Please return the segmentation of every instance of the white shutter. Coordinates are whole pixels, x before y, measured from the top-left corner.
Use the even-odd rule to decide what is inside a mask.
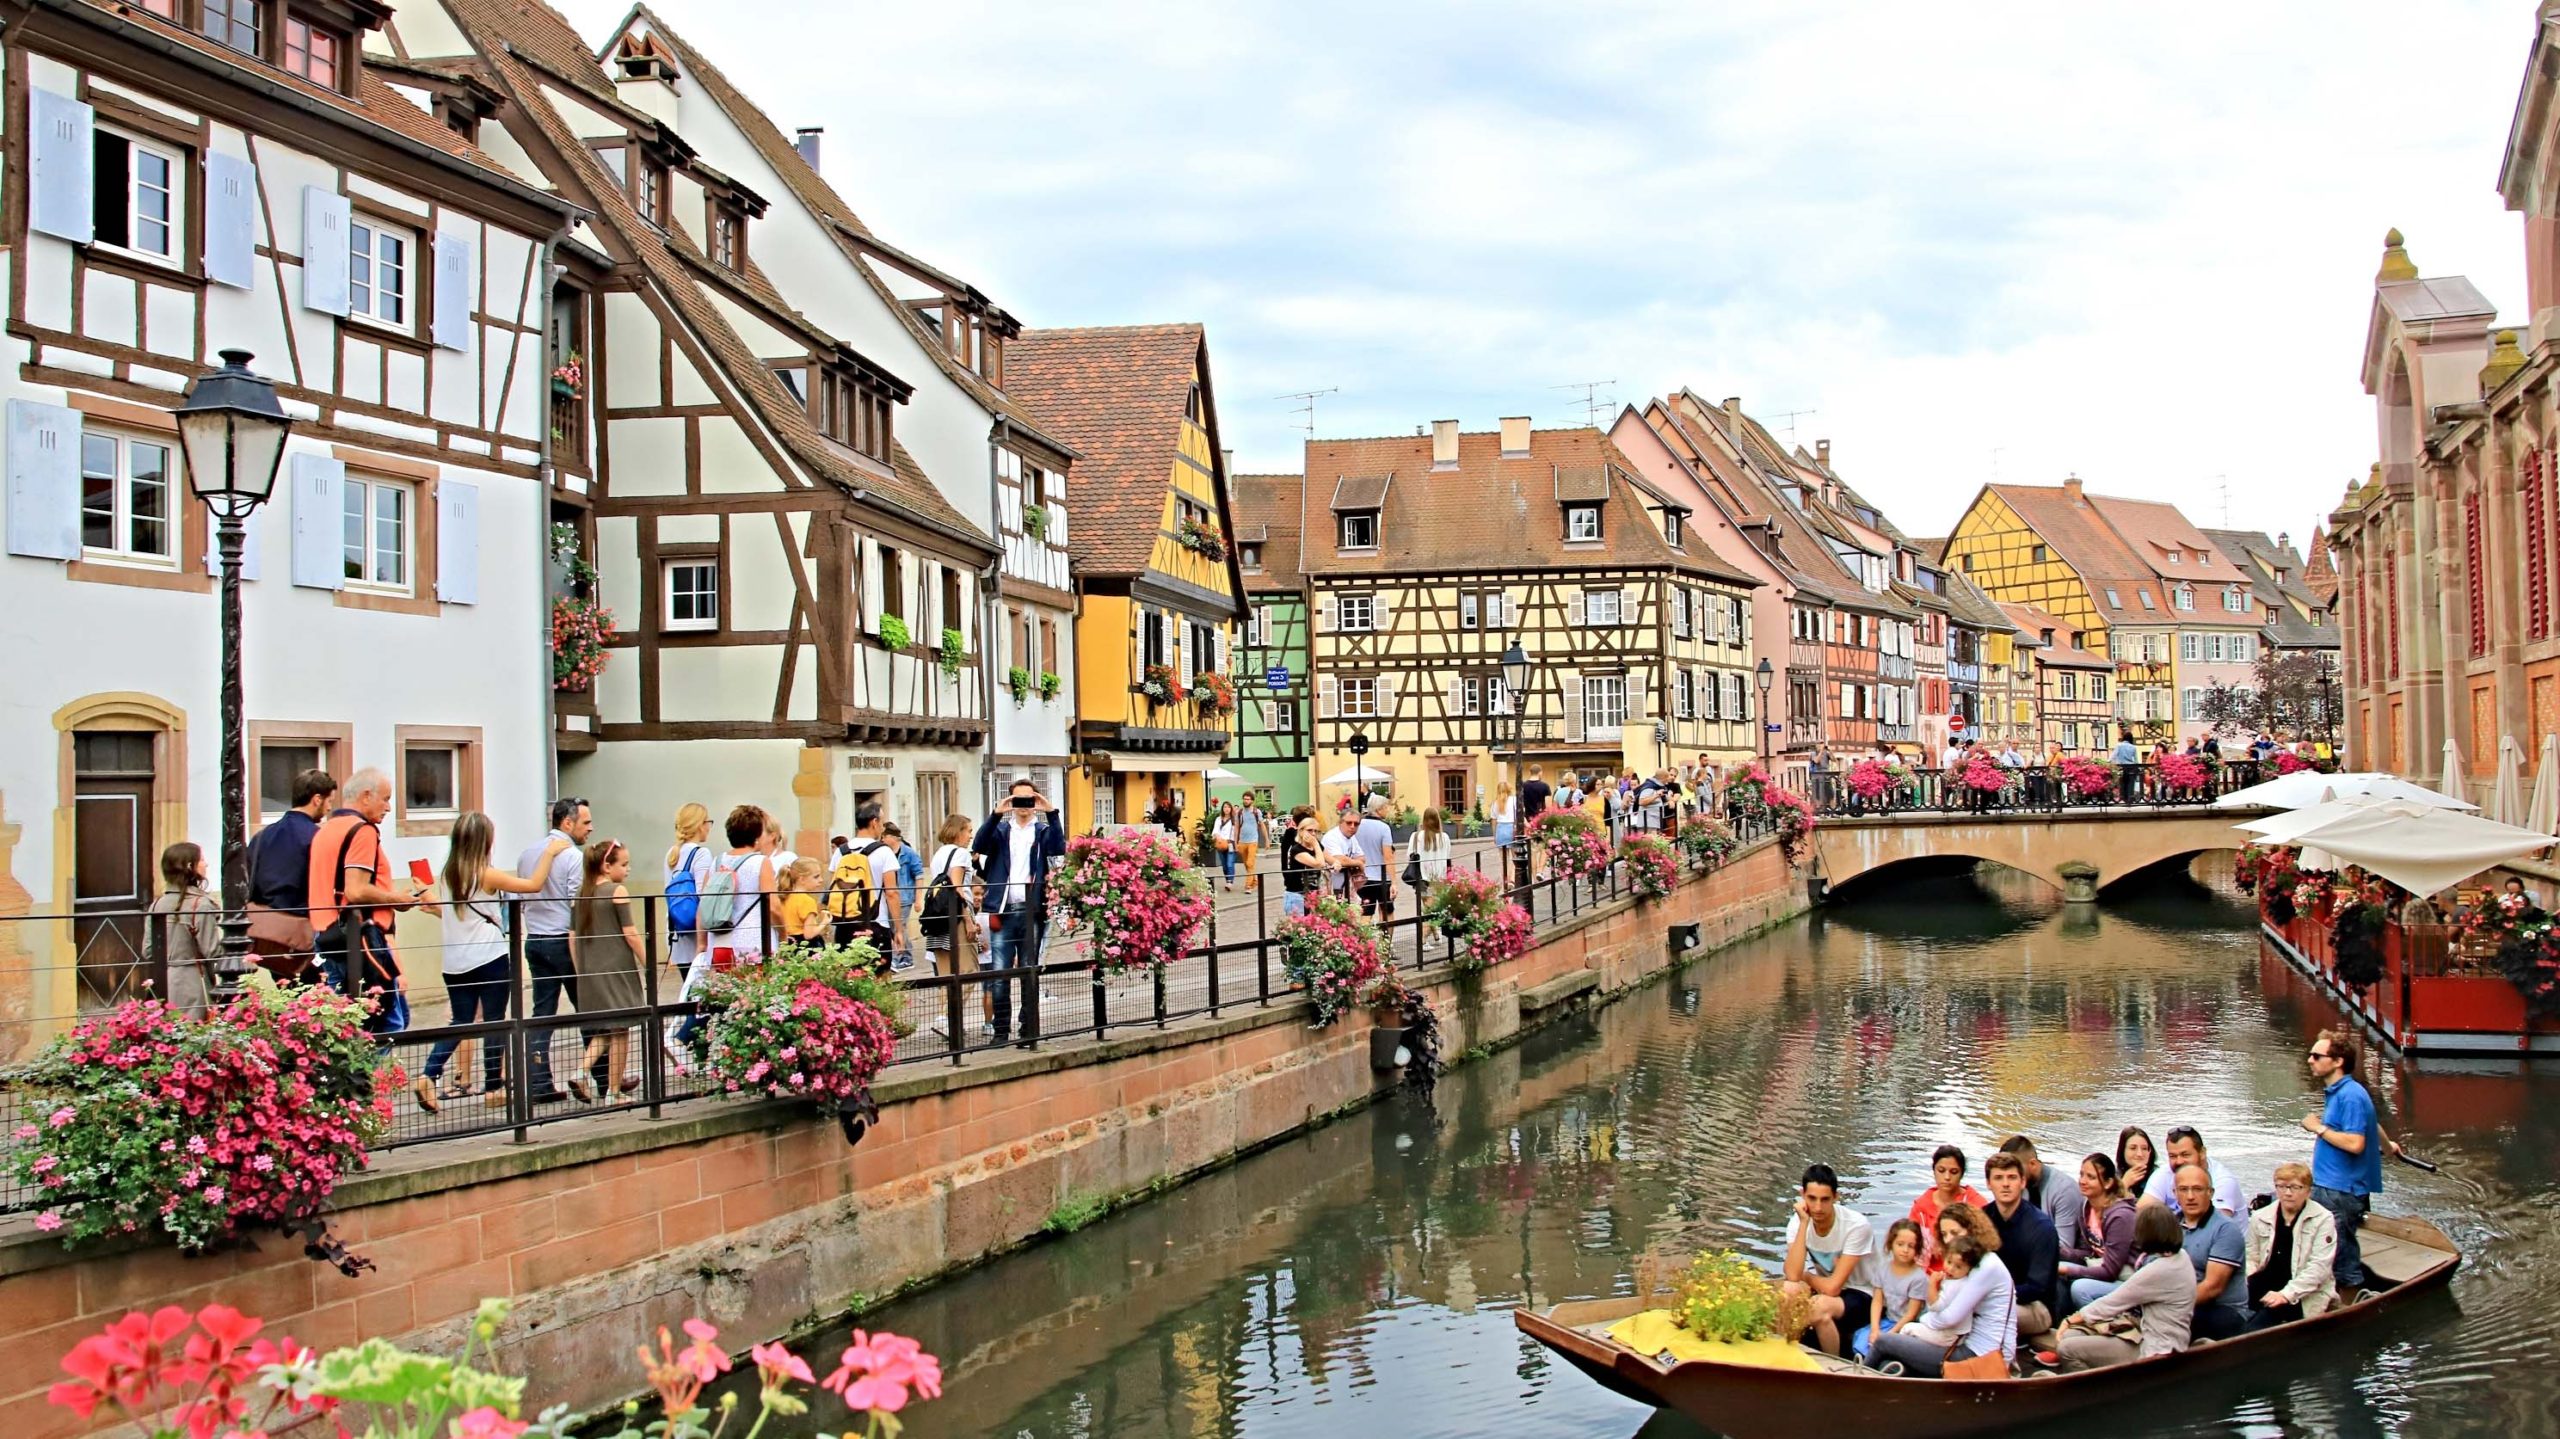
[[[245,524],[242,557],[242,580],[253,583],[260,578],[262,555],[261,529],[264,512],[263,508],[251,515]],[[221,573],[218,535],[209,532],[207,537],[206,566],[208,573],[219,580]]]
[[[1447,682],[1445,689],[1445,713],[1450,716],[1456,716],[1464,714],[1464,680],[1460,677],[1452,677]]]
[[[1585,738],[1583,707],[1583,677],[1576,673],[1567,673],[1561,677],[1562,697],[1562,739],[1567,742],[1579,742]]]
[[[1692,701],[1698,717],[1711,720],[1720,718],[1722,710],[1719,677],[1712,671],[1701,669],[1689,672]]]
[[[1512,711],[1513,699],[1505,681],[1497,677],[1488,682],[1488,714],[1507,717]]]
[[[1630,684],[1634,692],[1630,697],[1631,707],[1631,721],[1638,719],[1648,720],[1658,717],[1655,706],[1656,676],[1651,670],[1630,675]]]
[[[436,598],[447,604],[477,605],[479,588],[480,502],[478,486],[446,478],[437,484],[437,550]]]
[[[1338,718],[1338,699],[1336,681],[1331,675],[1318,675],[1315,680],[1318,717],[1326,719]]]
[[[1383,634],[1393,630],[1393,592],[1381,589],[1373,598],[1372,631]]]
[[[1618,623],[1632,625],[1639,622],[1639,611],[1637,591],[1621,588],[1617,593],[1617,607]]]
[[[313,185],[304,187],[303,268],[303,303],[307,308],[342,317],[349,312],[349,286],[351,206],[348,198]]]
[[[919,604],[913,612],[928,619],[917,627],[921,632],[915,637],[938,653],[941,646],[942,631],[953,626],[953,617],[941,613],[943,592],[942,577],[943,566],[939,562],[927,559],[918,564],[918,586]]]
[[[6,407],[5,502],[6,548],[9,554],[58,560],[76,559],[81,551],[81,418],[72,408],[12,399]]]
[[[479,286],[477,245],[473,239],[458,233],[440,231],[433,237],[434,299],[431,327],[432,343],[441,348],[466,352],[471,349]]]
[[[221,151],[208,151],[205,158],[205,207],[203,261],[205,274],[212,282],[245,290],[254,286],[257,205],[255,169],[247,159]]]
[[[1570,627],[1583,627],[1586,623],[1586,603],[1584,593],[1577,588],[1568,598],[1567,620]]]
[[[1066,514],[1062,504],[1053,501],[1043,506],[1046,523],[1044,538],[1046,543],[1057,546],[1063,546],[1067,543]]]
[[[292,517],[291,579],[295,586],[339,591],[344,585],[343,499],[345,464],[327,456],[305,453],[289,457]]]
[[[860,592],[862,632],[867,635],[877,635],[884,612],[884,598],[882,591],[884,580],[882,561],[877,541],[867,538],[857,539],[860,558]]]
[[[29,110],[31,131],[28,215],[29,228],[79,244],[94,240],[94,116],[91,106],[67,96],[39,89],[31,92]]]
[[[1259,731],[1266,734],[1276,733],[1275,703],[1267,700],[1253,701]]]
[[[1315,611],[1315,629],[1317,633],[1332,633],[1335,629],[1335,607],[1333,595],[1321,593],[1316,596]]]
[[[1396,706],[1397,677],[1391,673],[1382,673],[1376,678],[1374,691],[1376,715],[1381,718],[1394,716]]]
[[[1507,629],[1517,627],[1519,620],[1519,605],[1517,599],[1506,591],[1502,597],[1503,627]]]

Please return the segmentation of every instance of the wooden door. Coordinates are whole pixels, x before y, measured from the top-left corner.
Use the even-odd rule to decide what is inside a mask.
[[[163,983],[148,947],[143,912],[149,907],[156,871],[152,817],[154,736],[145,732],[102,732],[75,734],[75,827],[73,853],[73,928],[82,1011],[105,1009],[148,992],[162,992]]]
[[[1468,812],[1468,784],[1470,770],[1444,769],[1438,774],[1439,790],[1438,805],[1445,817],[1461,816]]]

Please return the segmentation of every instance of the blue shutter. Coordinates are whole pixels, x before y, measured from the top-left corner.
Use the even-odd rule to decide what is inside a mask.
[[[326,456],[304,453],[290,456],[291,579],[295,586],[336,591],[344,585],[344,464]]]
[[[467,605],[478,603],[480,520],[479,492],[476,485],[448,479],[439,482],[436,491],[437,523],[437,559],[436,597],[445,603]]]
[[[257,197],[255,168],[247,159],[220,151],[208,151],[205,157],[204,270],[210,281],[245,290],[254,287]]]
[[[349,313],[350,226],[352,213],[349,198],[316,186],[304,187],[303,266],[303,303],[307,308],[342,317]]]
[[[5,500],[6,549],[10,554],[57,560],[75,559],[81,552],[81,416],[70,408],[14,399],[6,407]]]
[[[433,237],[434,292],[431,331],[433,343],[440,348],[469,352],[478,299],[478,261],[475,241],[460,234],[440,232]]]
[[[31,92],[29,115],[31,133],[28,217],[31,229],[83,244],[93,241],[94,123],[92,107],[69,97],[40,89]]]

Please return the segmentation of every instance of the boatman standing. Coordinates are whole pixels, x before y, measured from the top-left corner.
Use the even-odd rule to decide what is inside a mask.
[[[2367,1278],[2360,1254],[2359,1232],[2373,1196],[2381,1191],[2383,1153],[2399,1154],[2402,1148],[2382,1130],[2371,1095],[2355,1076],[2356,1048],[2347,1034],[2325,1029],[2311,1045],[2307,1057],[2310,1075],[2323,1086],[2324,1109],[2303,1119],[2302,1127],[2316,1137],[2312,1162],[2312,1199],[2334,1216],[2338,1238],[2334,1269],[2340,1305],[2350,1302]]]

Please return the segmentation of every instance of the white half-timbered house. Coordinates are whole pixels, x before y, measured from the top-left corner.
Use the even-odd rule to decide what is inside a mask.
[[[185,484],[170,409],[223,350],[249,351],[297,423],[272,501],[253,518],[243,569],[249,825],[282,811],[295,770],[381,767],[394,777],[393,858],[436,860],[458,810],[497,811],[503,837],[530,837],[545,776],[543,272],[569,207],[517,177],[396,91],[360,57],[389,8],[375,0],[10,0],[0,6],[6,81],[5,336],[5,552],[0,571],[0,914],[83,914],[73,923],[0,926],[0,1059],[38,1034],[24,1025],[135,991],[133,928],[99,916],[148,903],[165,845],[194,840],[218,873],[221,840],[218,582],[208,518]]]
[[[531,0],[417,0],[399,17],[399,53],[416,74],[446,77],[438,104],[458,126],[593,216],[575,232],[558,344],[580,347],[582,394],[576,417],[593,463],[583,492],[602,596],[620,632],[592,696],[593,717],[573,715],[562,741],[563,787],[590,798],[612,833],[658,835],[681,803],[760,803],[781,818],[798,852],[815,853],[869,801],[925,830],[981,793],[981,756],[992,725],[977,582],[999,553],[993,538],[934,487],[903,442],[914,382],[786,298],[760,260],[772,203],[757,187],[702,155],[676,121],[674,64],[654,48],[608,67],[557,13]]]

